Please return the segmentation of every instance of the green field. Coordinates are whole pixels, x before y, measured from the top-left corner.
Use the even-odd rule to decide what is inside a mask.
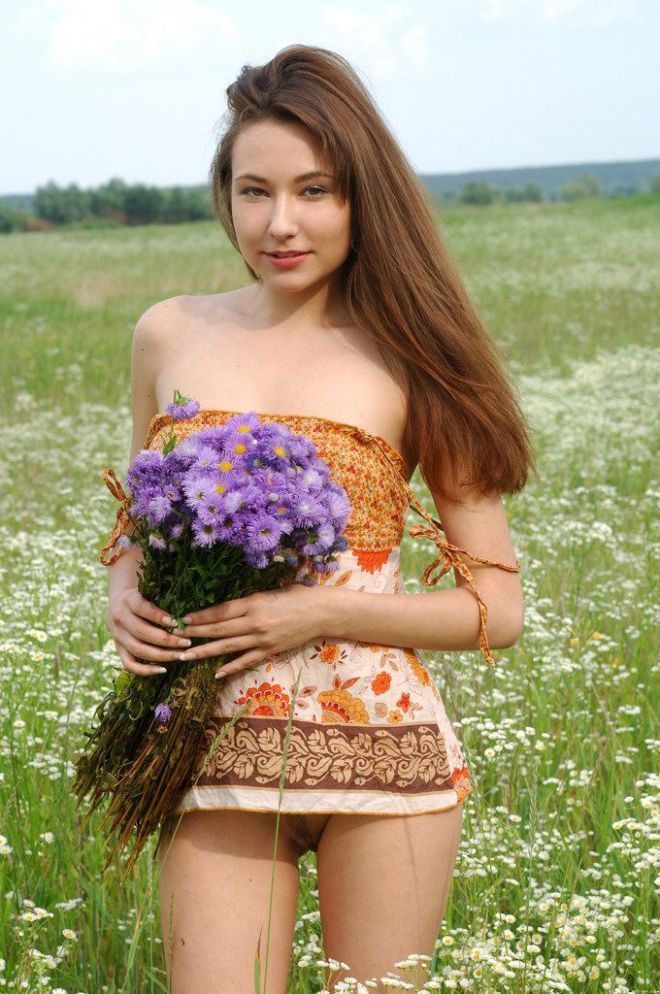
[[[654,472],[660,392],[660,200],[640,198],[570,204],[450,210],[440,216],[441,230],[484,320],[506,356],[534,431],[540,475],[520,494],[505,499],[525,591],[527,624],[518,645],[500,653],[493,672],[478,653],[425,653],[466,754],[475,788],[468,800],[454,883],[425,991],[657,993],[660,916],[657,904],[660,779],[653,756],[657,753],[657,596],[652,555],[658,549],[658,479]],[[114,519],[115,503],[100,480],[104,465],[125,473],[130,439],[130,343],[136,319],[152,302],[175,294],[216,292],[249,282],[243,265],[216,224],[7,235],[0,238],[0,320],[3,359],[0,564],[4,609],[0,618],[0,833],[0,986],[35,992],[158,994],[167,992],[150,848],[141,858],[133,880],[122,886],[115,871],[98,878],[104,855],[103,839],[83,830],[70,789],[73,765],[97,703],[111,687],[119,660],[104,623],[108,577],[96,557]],[[315,855],[304,857],[290,994],[320,992],[324,975],[315,883]],[[411,593],[435,548],[405,536],[402,561]],[[430,499],[416,471],[412,485],[430,508]]]

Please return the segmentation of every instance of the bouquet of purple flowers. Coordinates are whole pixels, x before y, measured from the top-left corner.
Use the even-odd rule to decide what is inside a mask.
[[[122,535],[118,544],[139,543],[143,553],[138,579],[139,591],[183,627],[182,616],[210,605],[298,581],[312,585],[319,576],[339,568],[334,555],[348,547],[343,532],[351,507],[345,490],[331,479],[328,465],[318,458],[314,442],[277,422],[263,424],[254,412],[234,415],[222,425],[204,428],[177,442],[172,423],[196,416],[200,404],[175,392],[174,402],[165,409],[173,418],[169,437],[162,451],[142,449],[127,470],[127,486],[132,500],[118,487],[135,529],[131,536]],[[111,818],[110,832],[119,834],[102,870],[137,831],[126,869],[128,873],[150,834],[174,811],[183,792],[195,782],[204,764],[204,731],[215,704],[217,663],[235,658],[236,654],[175,664],[163,675],[145,678],[121,669],[114,686],[95,710],[96,723],[78,760],[72,789],[81,801],[91,791],[88,818],[101,800],[112,797],[102,823]]]

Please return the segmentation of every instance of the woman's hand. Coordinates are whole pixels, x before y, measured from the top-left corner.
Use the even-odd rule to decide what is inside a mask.
[[[299,582],[293,582],[283,588],[256,592],[242,598],[226,601],[185,616],[191,620],[181,631],[184,635],[214,639],[180,654],[179,658],[186,660],[217,656],[244,650],[243,654],[223,665],[216,673],[216,677],[223,677],[257,665],[272,655],[302,644],[318,636],[323,627],[327,602],[327,591],[321,592],[319,586],[308,586]]]
[[[124,669],[142,676],[154,676],[168,671],[162,664],[179,658],[182,648],[190,646],[191,640],[168,632],[158,626],[168,625],[172,628],[172,622],[161,609],[143,597],[136,586],[122,590],[110,599],[106,615],[106,626],[113,637]],[[154,664],[140,663],[138,659],[154,659]]]

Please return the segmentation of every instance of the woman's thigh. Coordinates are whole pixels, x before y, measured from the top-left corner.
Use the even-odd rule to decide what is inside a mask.
[[[158,850],[161,923],[170,994],[235,994],[254,990],[254,966],[258,948],[261,965],[261,994],[285,994],[295,927],[299,882],[299,871],[296,846],[280,828],[274,875],[266,988],[263,984],[266,967],[266,949],[275,835],[275,815],[254,812],[214,810],[188,812],[180,818],[176,815],[168,828],[179,823],[171,841],[164,830]]]
[[[417,973],[395,968],[394,964],[414,953],[432,956],[450,890],[462,827],[463,803],[450,809],[412,816],[332,815],[325,827],[316,853],[320,912],[325,955],[347,964],[350,970],[332,972],[325,986],[351,975],[362,982],[374,978],[378,981],[389,972],[420,985],[428,978],[428,962]],[[380,986],[373,990],[387,990]]]

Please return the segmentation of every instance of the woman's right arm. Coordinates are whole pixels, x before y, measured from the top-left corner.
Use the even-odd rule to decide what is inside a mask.
[[[146,677],[162,672],[162,665],[177,659],[181,650],[191,644],[189,639],[181,639],[160,627],[166,624],[162,610],[142,596],[138,589],[138,567],[142,560],[142,550],[137,544],[122,551],[118,559],[108,567],[108,603],[106,615],[106,626],[113,637],[124,668]],[[168,334],[174,328],[178,302],[176,297],[154,304],[139,319],[134,330],[131,361],[132,435],[129,464],[144,447],[149,426],[158,409],[155,386]],[[153,660],[153,663],[139,663],[139,659]]]

